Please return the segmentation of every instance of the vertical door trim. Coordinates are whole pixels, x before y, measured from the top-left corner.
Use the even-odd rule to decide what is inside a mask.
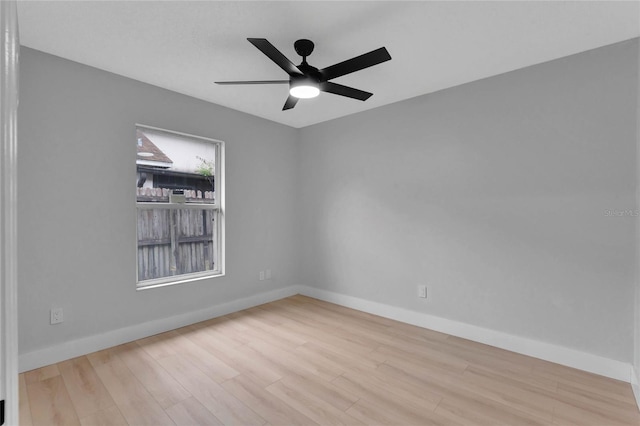
[[[1,367],[4,383],[3,396],[5,400],[5,419],[7,425],[17,425],[19,420],[18,385],[17,278],[17,125],[19,44],[16,0],[1,0],[0,5],[0,46],[1,51],[0,64],[0,100],[1,148],[0,219],[0,301],[0,333]]]

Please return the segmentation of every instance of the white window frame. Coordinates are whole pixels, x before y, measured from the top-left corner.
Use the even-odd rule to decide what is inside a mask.
[[[136,290],[142,290],[192,282],[212,278],[225,276],[225,171],[225,143],[219,140],[140,124],[136,124],[135,129],[157,131],[207,142],[215,145],[215,164],[214,171],[215,193],[215,203],[174,203],[138,202],[136,197],[136,234],[135,238],[136,256]],[[137,255],[138,251],[137,220],[138,211],[146,209],[202,209],[213,210],[217,212],[215,223],[216,228],[215,255],[216,270],[197,272],[140,281],[138,279],[138,266]]]

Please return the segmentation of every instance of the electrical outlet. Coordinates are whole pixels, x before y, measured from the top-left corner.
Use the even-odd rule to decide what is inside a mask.
[[[50,312],[50,324],[54,325],[55,324],[62,323],[63,321],[63,309],[61,308],[52,308]]]
[[[418,288],[418,296],[421,298],[427,298],[427,286],[425,285],[419,285]]]
[[[260,271],[259,274],[259,280],[262,281],[265,279],[265,273],[264,271]]]
[[[270,280],[272,278],[272,274],[270,269],[267,269],[265,272],[265,278],[266,280]]]

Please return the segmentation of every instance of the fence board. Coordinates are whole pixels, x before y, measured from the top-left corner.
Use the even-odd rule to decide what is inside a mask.
[[[215,212],[210,210],[186,209],[171,210],[167,209],[139,209],[138,214],[138,281],[209,270],[214,269],[214,243],[216,236],[214,218]],[[175,224],[173,233],[171,214],[175,215]],[[175,264],[175,271],[170,267]]]

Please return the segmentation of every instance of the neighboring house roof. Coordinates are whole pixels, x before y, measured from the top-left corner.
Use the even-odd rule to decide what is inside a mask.
[[[141,131],[138,128],[137,133],[137,163],[142,164],[166,168],[171,167],[173,161],[159,148]]]

